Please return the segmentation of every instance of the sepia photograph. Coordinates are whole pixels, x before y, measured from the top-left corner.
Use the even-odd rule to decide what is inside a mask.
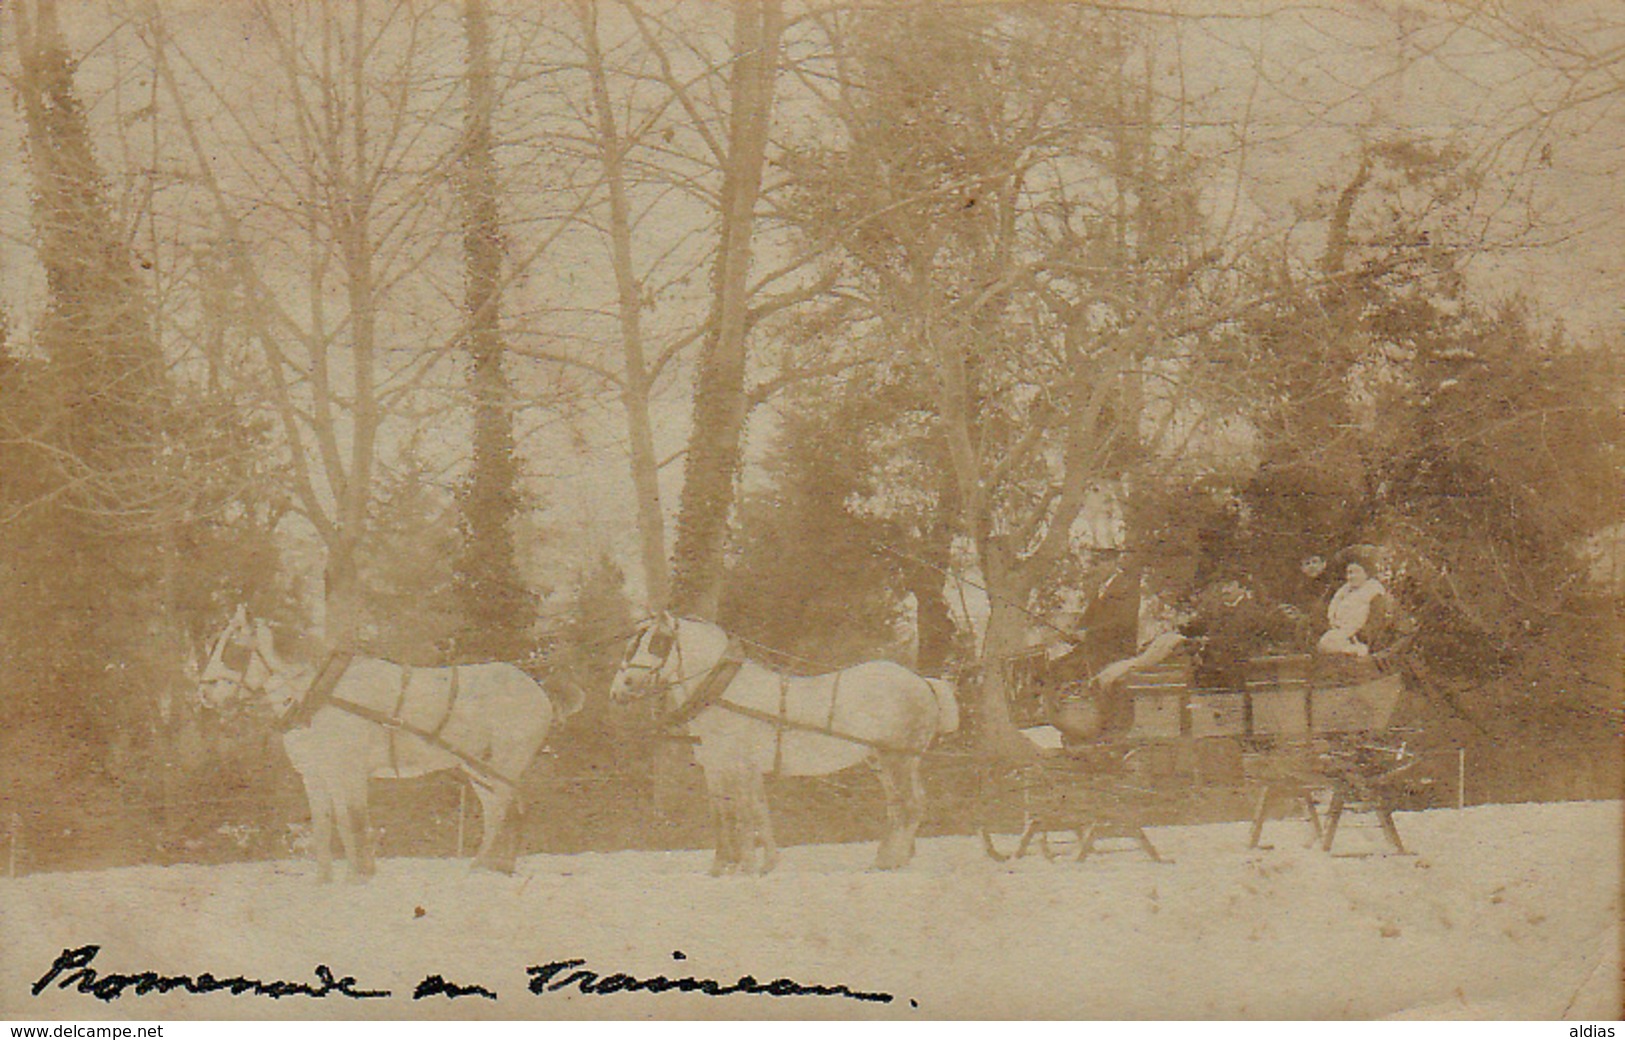
[[[1611,1036],[1622,1005],[1625,753],[1625,8],[1599,0],[0,0],[0,1018],[16,1022],[755,1020],[1564,1021],[1565,1036]]]

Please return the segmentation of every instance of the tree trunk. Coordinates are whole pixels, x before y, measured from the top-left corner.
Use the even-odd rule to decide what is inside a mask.
[[[352,430],[349,472],[337,476],[337,522],[328,543],[328,614],[325,634],[331,645],[356,648],[363,604],[358,547],[368,526],[377,434],[381,417],[376,372],[377,290],[373,266],[375,254],[371,221],[373,213],[372,171],[368,165],[368,126],[365,83],[365,7],[357,4],[350,52],[349,161],[339,176],[343,200],[337,205],[335,237],[339,245],[348,313],[354,393],[351,410]]]
[[[579,9],[583,25],[583,40],[596,123],[596,136],[610,203],[610,240],[623,352],[623,378],[622,401],[627,418],[632,478],[635,491],[640,545],[648,609],[663,610],[670,598],[664,524],[649,408],[651,386],[641,322],[643,306],[641,281],[636,274],[632,242],[632,220],[624,167],[624,142],[615,121],[597,30],[597,0],[584,0]]]
[[[945,589],[950,566],[951,531],[945,527],[928,531],[914,548],[919,560],[909,559],[903,561],[903,583],[906,591],[913,593],[916,601],[916,625],[918,648],[915,666],[924,675],[942,675],[953,650],[955,628]]]
[[[1032,758],[1036,753],[1036,747],[1016,730],[1010,715],[1010,663],[1026,646],[1027,616],[1016,605],[1016,600],[998,587],[1004,583],[990,578],[987,585],[991,603],[981,656],[981,689],[978,738],[982,750],[994,759],[1020,761]]]
[[[1011,664],[1027,647],[1028,616],[1023,607],[1032,588],[1005,546],[995,539],[989,538],[978,548],[989,606],[989,611],[979,660],[981,684],[978,712],[978,740],[983,751],[995,760],[1025,761],[1036,753],[1036,747],[1016,730],[1010,714],[1011,682]]]
[[[676,536],[673,606],[681,612],[714,619],[719,605],[728,519],[734,503],[734,486],[741,462],[743,429],[747,412],[744,382],[748,331],[748,281],[756,204],[760,193],[779,57],[783,6],[776,0],[739,0],[734,11],[734,61],[730,76],[729,148],[721,190],[720,241],[713,267],[712,323],[695,389],[694,411]]]
[[[458,640],[458,655],[507,660],[523,654],[534,607],[532,596],[518,578],[513,527],[520,504],[512,422],[512,392],[504,367],[504,351],[500,333],[502,233],[497,204],[498,186],[491,127],[494,104],[486,0],[465,0],[463,15],[467,44],[467,99],[460,185],[464,216],[464,250],[473,429],[472,467],[461,497],[465,540],[457,570],[457,585],[463,618]]]
[[[342,535],[327,545],[327,560],[324,576],[324,613],[323,636],[329,647],[337,649],[357,649],[361,611],[361,585],[354,538]]]
[[[629,386],[623,397],[623,406],[627,415],[631,454],[631,467],[635,492],[640,545],[648,609],[652,611],[662,611],[670,601],[670,583],[665,539],[664,516],[659,487],[659,469],[654,447],[649,411],[648,386],[646,381],[635,390]]]

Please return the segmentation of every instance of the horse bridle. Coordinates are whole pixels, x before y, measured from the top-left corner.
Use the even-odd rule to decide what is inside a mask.
[[[267,677],[274,677],[278,671],[273,663],[260,648],[251,628],[242,633],[248,637],[244,640],[236,639],[236,633],[228,633],[225,638],[226,646],[247,652],[247,657],[241,669],[231,668],[236,674],[235,687],[238,694],[247,694],[262,698],[269,698],[269,689],[263,685],[249,685],[248,677],[256,658],[264,666]],[[224,646],[221,653],[221,662],[224,666]]]
[[[649,687],[640,699],[667,692],[672,687],[685,681],[682,648],[676,632],[680,622],[674,619],[668,632],[660,621],[652,622],[633,642],[631,652],[622,664],[622,670],[649,673],[659,681],[649,682]],[[658,662],[651,664],[636,663],[631,659],[646,639],[649,643],[648,652],[658,658]],[[674,652],[676,656],[678,677],[674,679],[660,679],[659,675],[671,661]],[[662,639],[667,643],[663,651],[656,651],[655,646],[656,639]]]
[[[649,652],[659,659],[655,664],[633,663],[630,659],[649,632],[640,633],[622,666],[623,670],[634,670],[657,674],[665,669],[675,653],[677,675],[668,679],[658,677],[637,700],[648,702],[658,693],[663,696],[692,681],[695,686],[682,701],[666,705],[659,722],[665,728],[682,727],[708,708],[722,702],[729,685],[737,675],[746,658],[735,640],[730,639],[727,648],[709,668],[696,675],[686,674],[681,643],[676,634],[682,619],[672,619],[670,632],[661,632],[652,625],[651,629],[671,642],[662,652],[657,652],[652,637]]]

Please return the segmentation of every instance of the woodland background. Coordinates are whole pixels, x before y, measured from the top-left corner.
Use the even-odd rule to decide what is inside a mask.
[[[1011,741],[1009,662],[1059,627],[1097,664],[1132,652],[1144,616],[1187,609],[1232,580],[1264,614],[1294,604],[1312,621],[1320,595],[1299,564],[1355,544],[1379,547],[1388,585],[1418,630],[1407,667],[1424,741],[1472,749],[1476,800],[1616,796],[1620,780],[1622,266],[1625,231],[1625,17],[1589,3],[1115,4],[572,3],[10,0],[0,36],[9,105],[0,122],[0,664],[0,820],[34,868],[273,852],[298,799],[271,721],[252,704],[203,704],[194,677],[208,642],[238,603],[318,638],[409,662],[514,659],[590,694],[536,774],[543,818],[531,841],[550,850],[691,840],[681,807],[650,805],[649,744],[630,738],[602,696],[632,621],[661,606],[712,619],[811,668],[891,653],[963,679],[971,745]],[[426,782],[387,797],[453,814],[457,789]],[[396,848],[444,846],[447,830],[410,834],[403,808]],[[949,797],[937,826],[961,826]]]

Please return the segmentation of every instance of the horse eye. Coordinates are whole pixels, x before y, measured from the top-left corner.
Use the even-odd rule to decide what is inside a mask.
[[[649,638],[648,652],[657,657],[664,657],[671,651],[674,640],[672,634],[665,632],[656,632]]]

